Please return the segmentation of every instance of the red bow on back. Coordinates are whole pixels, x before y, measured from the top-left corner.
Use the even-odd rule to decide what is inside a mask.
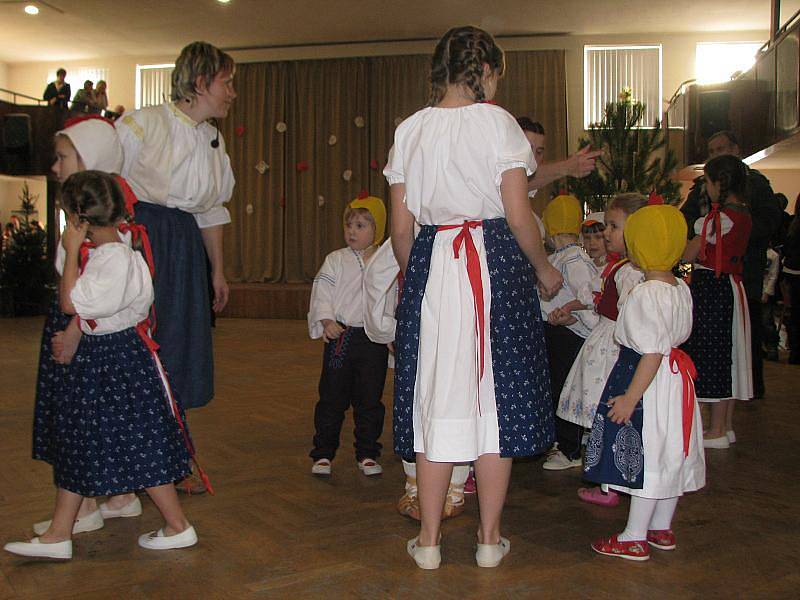
[[[715,235],[715,253],[714,270],[716,278],[720,276],[722,268],[722,248],[721,215],[718,203],[711,203],[711,210],[705,218],[702,228],[701,235],[701,244],[698,258],[702,261],[706,261],[706,256],[707,238],[710,233]],[[709,224],[711,224],[712,230],[708,231]]]

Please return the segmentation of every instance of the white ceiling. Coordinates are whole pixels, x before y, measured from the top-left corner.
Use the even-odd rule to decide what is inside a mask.
[[[201,38],[224,48],[292,45],[427,38],[436,38],[453,25],[471,23],[485,28],[496,35],[575,34],[626,34],[637,33],[757,30],[768,30],[770,0],[381,0],[232,0],[226,5],[213,0],[65,0],[29,1],[41,8],[38,16],[25,15],[22,0],[0,0],[0,62],[89,59],[102,56],[175,54],[186,43]]]

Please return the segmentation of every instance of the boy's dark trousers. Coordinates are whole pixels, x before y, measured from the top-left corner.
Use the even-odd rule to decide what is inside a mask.
[[[552,399],[555,413],[557,409],[561,392],[571,368],[584,342],[583,338],[573,332],[565,326],[555,326],[545,323],[545,336],[549,362]],[[568,459],[573,460],[580,458],[583,430],[581,426],[556,416],[555,421],[557,447]]]
[[[367,458],[378,459],[382,445],[378,442],[383,429],[385,409],[381,401],[387,372],[388,350],[387,345],[371,342],[361,327],[347,327],[338,339],[325,344],[322,373],[319,384],[319,400],[316,406],[314,417],[316,433],[313,439],[314,448],[309,454],[314,461],[324,458],[333,460],[339,445],[341,429],[346,410],[352,405],[353,411],[356,457],[357,461]]]

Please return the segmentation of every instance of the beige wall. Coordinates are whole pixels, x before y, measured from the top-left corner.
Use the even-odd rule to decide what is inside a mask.
[[[786,196],[789,201],[787,212],[794,214],[795,202],[797,197],[800,192],[800,164],[798,169],[760,169],[758,170],[768,178],[774,191],[782,193]],[[757,164],[753,167],[758,168]]]
[[[3,62],[0,62],[0,87],[5,89],[9,87],[8,84],[8,73],[9,69],[7,64]],[[0,98],[4,99],[4,95],[0,94]]]
[[[567,50],[567,81],[569,148],[575,149],[578,139],[583,133],[583,46],[587,44],[662,44],[663,95],[667,100],[683,81],[694,77],[695,48],[698,42],[729,41],[763,41],[769,36],[765,30],[757,31],[709,33],[620,35],[608,36],[562,36],[519,38],[501,40],[502,46],[508,50],[563,49]],[[96,67],[108,69],[110,104],[122,104],[129,108],[134,106],[136,64],[152,64],[172,61],[174,56],[143,56],[137,57],[112,57],[90,61],[68,61],[61,63],[13,63],[8,67],[8,87],[20,92],[37,96],[42,93],[47,82],[47,74],[62,65],[68,70],[80,67]],[[260,50],[237,51],[232,53],[238,62],[247,62],[399,54],[432,53],[433,42],[406,43],[368,44]]]

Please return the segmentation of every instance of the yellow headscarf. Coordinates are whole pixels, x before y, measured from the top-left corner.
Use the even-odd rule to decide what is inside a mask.
[[[624,236],[629,258],[644,271],[670,271],[679,260],[685,248],[687,237],[687,226],[684,216],[676,207],[669,205],[650,205],[637,210],[627,218],[624,229]]]
[[[545,208],[543,212],[543,221],[548,235],[552,236],[564,233],[579,235],[583,217],[580,203],[577,198],[571,195],[559,195],[550,202]]]
[[[363,208],[368,210],[375,222],[375,233],[373,245],[377,246],[382,242],[385,232],[387,217],[385,205],[381,199],[373,196],[367,196],[363,198],[356,198],[347,205],[347,209]],[[346,222],[343,224],[346,226]]]

